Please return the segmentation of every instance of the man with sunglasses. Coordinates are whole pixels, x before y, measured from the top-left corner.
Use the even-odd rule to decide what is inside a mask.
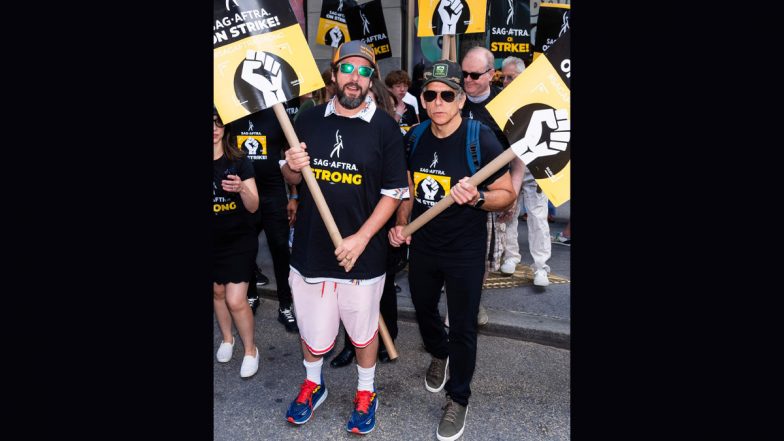
[[[500,90],[490,84],[494,74],[494,56],[488,49],[477,46],[467,51],[462,62],[462,73],[464,78],[467,101],[462,113],[464,117],[477,120],[488,126],[505,149],[510,147],[507,137],[486,109],[486,105],[499,94]],[[490,271],[496,271],[500,269],[503,250],[502,244],[505,239],[503,231],[499,225],[498,217],[499,213],[492,213],[487,214],[487,227],[488,233],[485,281]],[[524,165],[520,159],[516,158],[510,163],[510,174],[516,198],[523,180]],[[479,324],[484,325],[489,321],[485,309],[480,304]]]
[[[412,199],[403,202],[397,212],[396,226],[389,231],[389,242],[393,246],[409,243],[409,283],[421,337],[432,359],[425,376],[425,388],[432,393],[446,389],[447,401],[436,433],[439,440],[453,440],[462,435],[465,425],[471,382],[475,368],[477,335],[477,316],[483,282],[487,235],[486,222],[487,212],[507,207],[513,202],[514,194],[507,165],[476,187],[467,181],[471,173],[466,151],[469,121],[462,119],[460,112],[467,100],[462,88],[461,69],[456,63],[441,59],[425,71],[421,101],[431,120],[430,125],[420,134],[415,148],[410,152],[408,162],[410,192]],[[456,202],[409,237],[402,236],[402,229],[409,221],[409,213],[414,220],[450,193]],[[503,151],[503,147],[488,127],[479,124],[479,168],[485,166]],[[449,330],[447,335],[438,308],[442,285],[446,287]],[[413,133],[409,131],[405,140],[407,146]]]
[[[287,410],[286,419],[293,424],[305,424],[311,417],[313,412],[328,396],[322,373],[323,356],[333,348],[341,320],[356,350],[358,382],[353,411],[345,427],[348,432],[364,434],[374,430],[379,397],[373,385],[378,345],[379,304],[385,282],[387,245],[383,228],[408,192],[403,145],[398,124],[368,96],[371,78],[376,70],[374,50],[357,39],[340,45],[333,58],[332,78],[336,86],[336,95],[329,101],[305,111],[296,119],[295,128],[301,144],[285,151],[286,163],[281,169],[288,183],[297,185],[302,181],[301,168],[310,165],[343,240],[342,245],[335,249],[307,185],[300,186],[299,203],[292,250],[289,280],[296,310],[307,377]]]

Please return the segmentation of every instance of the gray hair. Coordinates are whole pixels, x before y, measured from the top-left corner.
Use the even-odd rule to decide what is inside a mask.
[[[510,64],[514,64],[514,67],[518,74],[523,72],[525,68],[525,64],[524,64],[523,60],[517,57],[510,56],[506,58],[502,61],[501,69],[503,69]]]

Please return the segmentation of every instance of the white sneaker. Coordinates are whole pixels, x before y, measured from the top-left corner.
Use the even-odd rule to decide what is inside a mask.
[[[548,286],[550,283],[546,271],[542,269],[540,269],[535,272],[534,277],[534,282],[533,280],[534,285],[539,286],[543,286],[541,287]]]
[[[501,265],[500,270],[501,273],[507,275],[513,275],[515,271],[516,267],[516,263],[513,261],[506,261],[505,263]]]
[[[477,318],[477,322],[479,326],[482,326],[487,324],[489,320],[487,313],[483,305],[480,304]]]
[[[245,378],[249,377],[253,375],[258,371],[260,355],[258,348],[254,346],[256,353],[255,357],[247,355],[244,356],[241,368],[241,377]]]
[[[233,352],[233,348],[235,341],[234,336],[231,343],[222,342],[219,347],[216,356],[218,362],[225,363],[230,361],[232,357]]]

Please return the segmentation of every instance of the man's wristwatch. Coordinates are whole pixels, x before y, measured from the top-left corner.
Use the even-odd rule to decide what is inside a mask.
[[[474,208],[480,209],[485,202],[484,192],[481,190],[478,191],[479,197],[478,199],[473,205]]]

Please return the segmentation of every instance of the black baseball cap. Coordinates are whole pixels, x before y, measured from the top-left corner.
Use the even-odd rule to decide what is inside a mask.
[[[426,67],[423,76],[424,81],[422,85],[423,90],[428,83],[435,81],[441,82],[456,90],[458,89],[462,89],[462,68],[454,62],[445,59],[434,62],[431,66]]]

